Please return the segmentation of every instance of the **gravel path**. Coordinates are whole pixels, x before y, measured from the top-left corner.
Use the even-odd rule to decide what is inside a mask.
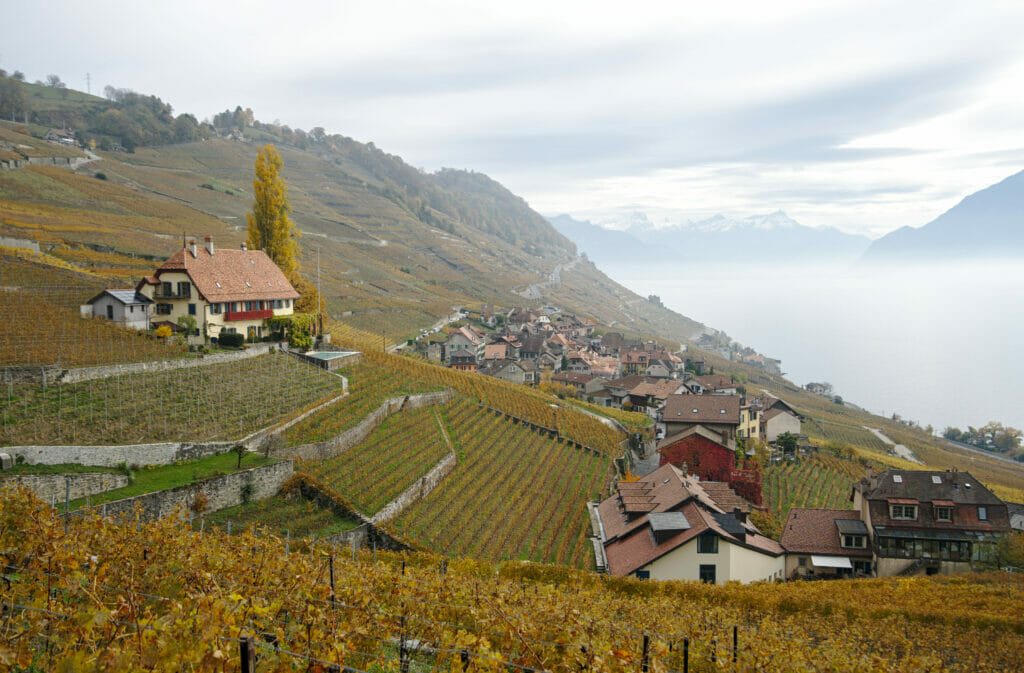
[[[898,457],[920,464],[924,464],[909,448],[904,445],[896,443],[878,430],[867,426],[862,426],[867,430],[873,434],[883,442],[891,446],[892,451]]]

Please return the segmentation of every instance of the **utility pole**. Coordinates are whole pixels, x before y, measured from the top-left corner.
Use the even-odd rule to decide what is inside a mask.
[[[91,94],[91,74],[87,72],[86,74],[87,86],[87,93]]]

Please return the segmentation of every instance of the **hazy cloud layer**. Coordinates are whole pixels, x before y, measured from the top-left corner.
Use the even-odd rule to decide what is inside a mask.
[[[7,6],[4,14],[18,30],[5,33],[0,68],[23,70],[31,80],[56,72],[71,86],[85,89],[85,72],[91,72],[94,93],[107,84],[159,94],[179,110],[205,117],[238,104],[254,108],[258,118],[307,129],[316,126],[371,142],[428,170],[450,165],[488,172],[541,210],[608,219],[637,208],[671,220],[723,211],[739,215],[782,209],[808,225],[829,225],[876,235],[899,226],[923,224],[966,195],[1024,167],[1024,4],[1008,2],[850,2],[715,3],[711,8],[687,3],[562,3],[384,2],[248,3],[243,10],[216,3],[42,2]]]

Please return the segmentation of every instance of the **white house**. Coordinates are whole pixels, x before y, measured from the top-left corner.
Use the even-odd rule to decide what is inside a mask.
[[[127,328],[145,330],[149,329],[149,306],[153,303],[152,299],[133,289],[111,289],[105,290],[88,301],[83,313],[88,312],[95,317],[102,317],[122,325]]]
[[[671,464],[667,464],[634,482],[618,482],[618,493],[597,505],[605,567],[612,575],[667,580],[698,580],[712,583],[768,581],[782,578],[785,571],[784,551],[780,544],[763,535],[747,518],[750,505],[721,482],[702,482],[694,476],[688,476]]]

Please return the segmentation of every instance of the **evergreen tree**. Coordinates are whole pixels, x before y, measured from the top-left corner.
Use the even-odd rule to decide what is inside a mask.
[[[251,213],[247,213],[248,235],[247,245],[251,248],[263,250],[281,269],[289,280],[298,278],[297,239],[299,233],[289,216],[290,208],[287,198],[287,188],[280,174],[283,162],[275,147],[269,143],[260,150],[255,163],[255,178],[253,182],[255,198]]]

